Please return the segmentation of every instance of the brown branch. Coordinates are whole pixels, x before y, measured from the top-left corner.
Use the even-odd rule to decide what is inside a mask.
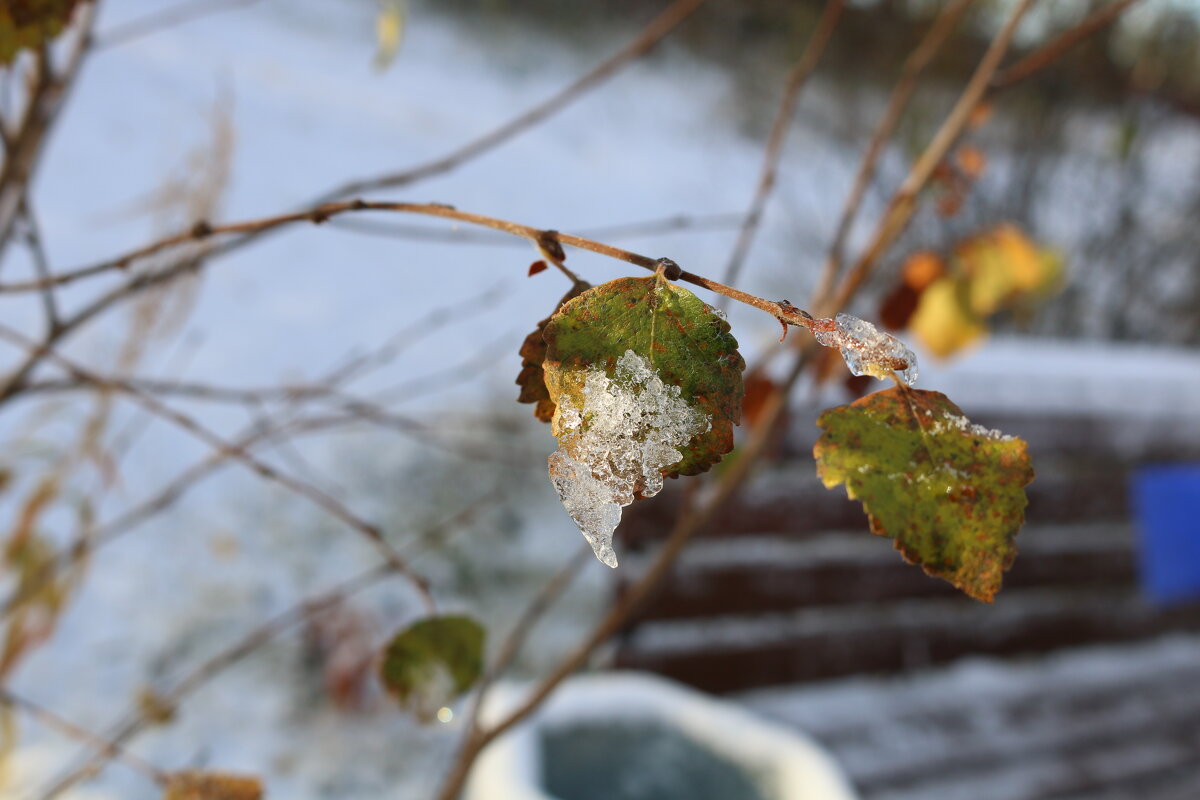
[[[28,196],[22,198],[20,211],[25,223],[25,238],[38,279],[44,284],[40,290],[46,323],[47,332],[52,333],[62,326],[53,286],[48,284],[52,274],[38,222],[31,208]]]
[[[578,231],[578,235],[596,239],[616,239],[659,235],[682,231],[713,231],[739,227],[742,214],[728,213],[715,213],[704,215],[680,214],[634,222],[588,227]],[[367,235],[410,240],[494,246],[505,244],[516,244],[506,237],[486,231],[447,229],[432,226],[392,224],[368,220],[340,218],[330,222],[332,227]],[[0,294],[8,290],[8,286],[0,285]]]
[[[934,171],[957,141],[975,108],[979,105],[1011,42],[1019,23],[1035,0],[1020,0],[1009,15],[1004,25],[994,38],[956,103],[924,151],[914,163],[905,179],[893,195],[868,244],[838,288],[829,304],[817,308],[822,316],[842,308],[866,278],[876,262],[908,225],[916,208],[918,195],[927,184]]]
[[[1115,0],[1117,1],[1097,9],[1076,25],[997,74],[991,82],[991,88],[996,90],[1002,89],[1023,81],[1050,65],[1066,52],[1114,21],[1130,7],[1142,0]]]
[[[40,593],[58,574],[78,566],[100,548],[126,535],[154,516],[170,508],[202,480],[230,460],[226,452],[213,452],[184,470],[150,497],[89,532],[81,533],[54,558],[27,579],[23,586],[16,589],[0,604],[0,619],[5,618],[24,602]],[[258,428],[234,441],[232,448],[245,450],[279,436],[319,432],[357,420],[356,416],[338,415],[291,421],[273,428]]]
[[[136,260],[195,241],[213,236],[257,232],[300,222],[322,223],[336,215],[367,211],[409,213],[443,218],[495,230],[536,243],[548,240],[605,256],[653,271],[657,270],[660,260],[585,237],[537,228],[497,218],[459,210],[451,206],[434,203],[411,203],[355,200],[323,204],[306,211],[217,226],[207,226],[161,240],[107,262],[104,267],[111,270],[127,267]],[[785,318],[790,324],[807,326],[807,320],[794,309],[778,302],[764,300],[721,283],[683,270],[678,280],[685,281],[767,312],[773,316]]]
[[[34,173],[48,135],[64,105],[92,42],[92,29],[95,19],[95,2],[82,2],[76,13],[77,37],[61,73],[55,74],[48,46],[40,47],[35,54],[34,79],[21,116],[14,130],[7,135],[3,164],[0,168],[0,257],[7,246],[29,182]]]
[[[475,690],[474,697],[464,725],[464,729],[450,773],[447,777],[447,787],[461,788],[461,781],[475,757],[486,743],[483,739],[487,734],[478,722],[488,693],[495,682],[512,664],[540,618],[547,612],[575,578],[582,567],[593,558],[591,548],[585,545],[578,550],[532,599],[510,631]],[[439,797],[447,796],[445,788]]]
[[[167,692],[155,695],[156,706],[166,710],[175,710],[185,697],[221,672],[239,661],[291,627],[343,601],[354,594],[378,582],[392,573],[390,564],[376,566],[342,582],[330,590],[282,612],[249,632],[230,646],[211,657],[181,679]],[[51,800],[100,770],[110,759],[108,751],[99,751],[87,757],[83,763],[59,777],[38,795],[39,800]],[[152,722],[145,714],[135,711],[126,715],[105,738],[108,743],[116,747],[123,746]]]
[[[108,758],[122,763],[160,785],[166,783],[167,773],[125,749],[119,744],[84,728],[62,717],[39,704],[18,695],[6,687],[0,686],[0,703],[22,711],[47,727],[53,729],[94,749]]]
[[[94,49],[99,50],[122,45],[134,40],[185,24],[192,21],[216,14],[247,7],[261,0],[190,0],[172,6],[151,12],[97,34]]]
[[[818,63],[830,39],[844,6],[844,0],[828,0],[799,60],[788,74],[783,95],[766,144],[758,182],[750,203],[744,215],[738,237],[726,267],[723,279],[725,283],[735,283],[751,247],[770,193],[775,184],[787,133],[793,119],[799,95]]]
[[[826,298],[832,288],[843,261],[845,243],[872,180],[885,145],[890,140],[914,93],[921,74],[939,51],[973,0],[954,0],[943,8],[924,37],[904,62],[900,77],[860,162],[851,190],[844,203],[821,277],[813,294],[813,306],[817,306]]]
[[[189,231],[171,236],[96,265],[57,276],[56,281],[84,272],[90,275],[126,268],[136,261],[179,247],[220,236],[255,234],[302,222],[320,224],[338,215],[374,211],[415,214],[443,218],[494,230],[535,243],[550,241],[590,251],[653,271],[657,270],[660,260],[580,236],[541,229],[479,214],[461,211],[451,206],[434,203],[409,203],[355,200],[326,203],[308,210],[216,226],[201,223]],[[114,303],[170,280],[182,273],[173,265],[165,270],[138,275],[87,305],[67,320],[9,376],[6,384],[0,386],[0,404],[20,392],[29,375],[45,355],[45,350]],[[690,272],[681,271],[678,279],[759,309],[788,325],[808,327],[811,319],[807,313],[786,302],[766,300]]]

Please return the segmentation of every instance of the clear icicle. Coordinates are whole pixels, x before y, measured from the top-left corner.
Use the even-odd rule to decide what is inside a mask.
[[[869,375],[882,380],[890,377],[894,370],[907,385],[912,385],[918,378],[918,368],[916,356],[902,341],[887,333],[878,330],[873,324],[848,314],[839,313],[832,319],[814,319],[811,329],[818,342],[826,347],[837,347],[853,375]]]
[[[611,539],[621,517],[621,508],[630,504],[637,493],[648,498],[663,489],[663,469],[683,459],[682,449],[693,437],[710,429],[709,417],[687,405],[678,386],[665,384],[649,362],[629,349],[618,361],[611,380],[600,368],[588,370],[583,389],[583,409],[576,408],[566,396],[559,396],[554,429],[561,445],[549,458],[549,474],[562,502],[593,549],[598,559],[610,567],[618,566]]]

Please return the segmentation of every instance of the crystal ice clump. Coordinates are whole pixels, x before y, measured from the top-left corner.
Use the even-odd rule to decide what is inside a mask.
[[[828,347],[837,347],[853,375],[869,375],[882,380],[890,377],[894,370],[907,385],[913,385],[919,376],[916,356],[902,341],[887,333],[880,331],[869,322],[845,313],[839,313],[832,319],[815,319],[811,330],[819,343]]]
[[[597,558],[610,567],[618,566],[611,539],[621,517],[621,508],[633,502],[636,493],[649,498],[663,489],[663,469],[683,459],[681,449],[695,436],[711,428],[708,416],[690,407],[681,396],[681,387],[665,384],[649,362],[629,349],[618,360],[611,380],[602,369],[588,369],[583,388],[583,409],[576,408],[565,394],[559,397],[554,427],[560,446],[549,458],[549,474],[563,504],[591,546]]]

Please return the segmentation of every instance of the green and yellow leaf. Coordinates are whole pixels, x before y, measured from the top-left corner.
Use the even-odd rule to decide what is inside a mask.
[[[818,474],[828,488],[843,484],[849,497],[861,501],[874,533],[891,538],[906,560],[921,565],[928,574],[947,580],[974,598],[991,603],[1016,555],[1015,536],[1023,523],[1027,501],[1024,487],[1035,477],[1025,441],[971,424],[959,408],[941,393],[896,387],[824,412],[816,423],[823,431],[814,449]]]
[[[564,304],[545,327],[545,379],[550,399],[556,406],[552,423],[560,447],[550,458],[550,476],[565,506],[601,560],[610,566],[617,566],[610,542],[624,505],[662,490],[663,478],[699,474],[713,467],[733,446],[733,427],[740,421],[744,364],[727,322],[691,292],[658,275],[645,278],[623,278],[595,287]]]
[[[422,719],[430,719],[437,710],[468,690],[479,678],[483,669],[485,631],[474,619],[464,616],[439,616],[421,620],[395,635],[385,649],[379,669],[382,683],[401,705],[411,709]]]

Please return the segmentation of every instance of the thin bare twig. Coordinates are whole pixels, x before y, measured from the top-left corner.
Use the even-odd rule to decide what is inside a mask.
[[[890,97],[886,108],[861,160],[850,191],[844,203],[822,273],[813,296],[815,304],[828,295],[841,268],[845,243],[874,175],[885,145],[891,138],[915,91],[920,75],[940,50],[946,39],[956,26],[972,0],[954,0],[943,8],[925,36],[904,62],[900,77]]]
[[[248,7],[261,0],[188,0],[165,8],[161,8],[97,34],[94,49],[99,50],[126,44],[131,41],[191,22],[198,19],[224,12]]]
[[[1142,0],[1118,0],[1095,10],[1079,23],[998,73],[991,81],[991,88],[995,90],[1002,89],[1023,81],[1050,65],[1066,52],[1114,21],[1129,8]]]
[[[735,283],[748,254],[771,191],[775,184],[787,132],[794,116],[799,94],[817,65],[833,32],[844,6],[844,0],[827,0],[824,10],[799,59],[788,75],[783,95],[765,147],[759,178],[748,208],[744,215],[739,233],[722,278],[725,283]]]
[[[37,219],[32,210],[28,196],[21,200],[21,214],[25,223],[25,237],[38,279],[45,284],[40,290],[46,323],[47,332],[54,332],[62,325],[53,286],[49,284],[52,273]]]
[[[102,390],[119,392],[154,415],[172,423],[214,449],[246,467],[264,479],[277,484],[306,499],[366,538],[392,567],[407,578],[431,610],[436,607],[426,579],[414,571],[389,543],[380,527],[359,517],[340,501],[320,488],[296,479],[259,459],[245,449],[226,441],[190,417],[163,403],[154,396],[120,380],[110,380],[87,370],[53,350],[31,341],[11,328],[0,324],[0,338],[42,354],[77,379],[92,384]]]
[[[389,188],[396,188],[453,170],[460,165],[493,149],[563,109],[591,89],[612,77],[631,62],[647,54],[666,36],[701,6],[705,0],[676,0],[642,30],[634,40],[579,78],[524,113],[438,159],[412,168],[367,179],[349,182],[323,195],[319,201],[327,201]]]
[[[905,179],[893,195],[868,244],[840,285],[829,304],[818,308],[818,313],[824,315],[843,307],[865,279],[876,261],[906,228],[916,208],[918,195],[962,133],[974,109],[978,106],[1010,45],[1018,25],[1035,0],[1020,0],[990,45],[956,103],[922,154],[914,163]]]
[[[3,164],[0,168],[0,257],[5,252],[29,182],[33,175],[47,137],[65,103],[92,42],[92,29],[95,19],[95,3],[89,0],[80,4],[76,13],[76,39],[62,70],[56,74],[46,45],[35,51],[35,77],[21,117],[14,130],[7,135]]]
[[[590,227],[578,230],[578,235],[596,239],[616,239],[654,236],[684,231],[716,231],[739,227],[742,214],[730,213],[717,213],[704,215],[679,214],[634,222]],[[448,229],[432,226],[399,224],[360,219],[340,218],[331,221],[330,226],[361,234],[398,239],[492,246],[517,243],[503,236],[486,231]],[[8,289],[0,284],[0,294]]]
[[[72,722],[36,703],[15,693],[9,688],[0,686],[0,703],[22,711],[47,726],[94,749],[108,758],[122,763],[160,785],[166,783],[167,773],[125,749],[117,743]]]
[[[361,572],[341,582],[325,592],[305,600],[270,618],[195,667],[164,692],[154,696],[161,709],[176,710],[184,699],[226,669],[237,663],[280,634],[395,573],[393,564],[385,562]],[[41,800],[51,800],[101,768],[108,761],[108,753],[98,751],[81,764],[56,780],[39,796]],[[495,496],[488,492],[448,518],[431,526],[417,536],[416,542],[428,541],[466,522]],[[104,741],[121,747],[151,723],[144,713],[133,711],[123,716]]]

